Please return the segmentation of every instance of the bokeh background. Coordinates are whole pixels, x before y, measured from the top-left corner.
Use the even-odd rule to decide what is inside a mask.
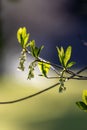
[[[21,50],[20,46],[17,41],[16,34],[19,27],[27,27],[27,29],[30,34],[30,40],[33,38],[38,46],[44,45],[45,47],[41,53],[41,57],[54,63],[59,64],[57,56],[56,46],[63,46],[65,49],[69,45],[73,46],[72,60],[76,62],[74,69],[75,71],[87,65],[87,1],[85,0],[44,0],[0,0],[0,101],[5,101],[17,99],[28,95],[43,89],[59,81],[56,80],[48,80],[44,78],[38,77],[36,74],[34,79],[29,81],[27,80],[27,76],[28,70],[26,68],[25,72],[21,72],[17,71],[18,62]],[[70,129],[78,130],[87,129],[87,125],[86,120],[87,120],[87,116],[85,112],[79,110],[75,104],[76,101],[81,100],[82,91],[87,88],[87,81],[79,81],[71,80],[65,84],[67,88],[66,92],[59,94],[58,91],[58,87],[51,90],[38,96],[33,98],[19,103],[7,105],[0,105],[0,129],[3,130],[59,130],[57,129],[64,130]],[[31,57],[28,57],[28,63],[31,59],[32,61]],[[55,75],[54,74],[51,70],[51,75]],[[83,72],[86,76],[87,71]],[[37,69],[36,72],[37,75]]]

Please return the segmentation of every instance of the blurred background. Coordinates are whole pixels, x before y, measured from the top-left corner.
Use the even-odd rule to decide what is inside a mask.
[[[27,78],[27,68],[25,72],[21,72],[17,71],[18,62],[20,55],[21,50],[20,46],[17,41],[16,34],[19,27],[23,27],[25,26],[30,34],[30,40],[34,39],[38,46],[44,45],[45,47],[41,53],[41,57],[54,63],[59,64],[57,56],[56,46],[63,46],[65,49],[69,45],[71,45],[73,49],[72,60],[76,62],[74,69],[78,70],[78,69],[87,65],[87,6],[87,1],[85,0],[44,0],[0,0],[0,101],[4,101],[11,100],[26,96],[33,93],[45,88],[59,81],[56,80],[49,80],[41,78],[37,76],[32,80],[28,81]],[[69,129],[74,130],[78,129],[81,130],[87,128],[86,121],[87,117],[86,113],[83,112],[78,109],[75,104],[75,101],[81,100],[82,90],[87,88],[87,81],[74,81],[72,80],[66,83],[67,89],[63,94],[58,94],[58,87],[32,99],[21,102],[16,104],[8,105],[0,105],[0,129],[3,130],[45,130],[57,129],[64,130]],[[31,59],[32,61],[31,57],[28,57],[28,63]],[[53,71],[50,73],[54,75]],[[86,74],[87,70],[83,73]]]

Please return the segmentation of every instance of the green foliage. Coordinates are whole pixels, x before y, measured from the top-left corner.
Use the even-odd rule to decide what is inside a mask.
[[[65,68],[66,66],[67,68],[68,62],[69,61],[71,57],[72,47],[70,46],[68,46],[65,52],[64,56],[64,60],[63,60]]]
[[[70,46],[69,45],[64,53],[64,48],[62,46],[61,48],[57,47],[57,49],[59,60],[62,66],[66,69],[71,67],[76,63],[74,62],[69,62],[69,61],[71,57],[72,47]]]
[[[72,49],[71,45],[70,47],[69,45],[65,51],[63,47],[58,48],[60,47],[57,47],[57,51],[59,59],[60,62],[63,68],[63,71],[62,69],[60,76],[61,74],[59,81],[60,85],[59,90],[59,92],[62,92],[67,89],[66,88],[64,85],[65,80],[66,82],[66,78],[64,78],[64,75],[67,69],[71,67],[76,63],[74,62],[69,62],[69,61],[71,57]]]
[[[84,90],[82,96],[82,101],[80,101],[76,102],[76,105],[82,110],[83,110],[87,111],[87,90]]]
[[[63,47],[59,48],[58,46],[57,49],[59,60],[62,66],[63,65],[64,65],[63,61],[64,57],[64,51]]]
[[[18,41],[20,44],[22,48],[21,56],[20,56],[19,60],[20,60],[18,68],[19,69],[23,71],[24,71],[24,67],[25,69],[24,64],[24,63],[26,60],[26,48],[30,45],[28,43],[29,37],[29,33],[28,35],[27,31],[25,27],[21,28],[19,28],[17,32],[17,37]]]
[[[67,80],[72,79],[87,80],[87,77],[78,74],[87,69],[87,67],[83,68],[77,72],[75,73],[67,68],[71,68],[75,63],[76,62],[69,62],[71,58],[72,49],[71,45],[70,47],[69,45],[65,51],[63,47],[57,47],[57,51],[59,60],[62,66],[57,65],[50,62],[48,62],[39,57],[41,52],[44,47],[43,44],[41,47],[37,47],[35,41],[35,40],[28,42],[29,38],[29,33],[27,33],[27,31],[26,27],[22,27],[18,29],[17,33],[17,37],[18,41],[20,44],[22,48],[21,57],[20,55],[19,61],[20,59],[18,68],[23,71],[25,70],[24,64],[26,60],[26,53],[32,55],[34,59],[33,62],[30,63],[28,68],[29,70],[28,76],[27,79],[31,79],[34,78],[34,70],[37,65],[41,73],[40,77],[41,76],[43,76],[47,78],[58,78],[58,82],[55,84],[43,90],[36,93],[23,98],[17,99],[19,100],[15,100],[4,102],[0,102],[0,104],[9,104],[17,102],[24,100],[25,100],[32,97],[42,93],[58,85],[59,85],[59,92],[62,92],[66,90],[65,83]],[[76,102],[76,105],[82,110],[87,111],[87,90],[84,90],[82,96],[82,101],[80,101]],[[55,77],[48,77],[48,75],[47,75],[50,69],[50,68],[58,75]],[[61,68],[61,72],[58,72],[56,68]],[[66,71],[68,74],[72,74],[70,76],[66,76]],[[29,47],[29,51],[28,49]]]
[[[27,31],[25,27],[21,28],[19,28],[17,32],[17,37],[18,41],[22,47],[23,48],[25,48],[29,46],[28,42],[29,38],[29,33],[28,35]]]
[[[85,104],[87,105],[87,90],[84,90],[82,95],[82,99]]]
[[[24,26],[22,29],[22,27],[18,29],[17,33],[17,37],[18,41],[22,47],[22,51],[20,59],[19,66],[18,68],[22,70],[23,72],[24,70],[24,63],[26,60],[26,53],[28,52],[28,48],[27,50],[28,46],[30,51],[29,53],[34,57],[34,60],[31,64],[30,62],[29,68],[28,66],[29,71],[27,79],[35,78],[34,77],[34,71],[36,66],[38,66],[39,69],[41,73],[41,76],[43,76],[47,78],[48,77],[47,75],[49,71],[51,66],[49,62],[45,62],[39,58],[41,52],[44,47],[43,44],[41,47],[37,47],[35,41],[36,40],[32,40],[28,42],[29,38],[29,33],[27,33],[27,30]],[[65,51],[63,47],[59,48],[58,46],[57,49],[59,60],[63,68],[63,69],[60,74],[59,85],[60,83],[59,92],[65,91],[63,90],[66,90],[66,86],[65,88],[64,83],[66,80],[66,78],[64,78],[64,75],[66,71],[66,69],[71,67],[76,63],[74,62],[69,62],[69,61],[71,57],[72,47],[70,46],[69,45]]]
[[[22,27],[18,29],[17,33],[17,37],[18,41],[22,47],[22,54],[21,52],[20,60],[18,68],[23,71],[24,71],[25,66],[24,68],[24,62],[26,61],[26,57],[27,47],[31,48],[30,49],[30,52],[35,59],[32,63],[31,62],[28,68],[29,69],[28,78],[27,79],[35,78],[34,77],[34,71],[36,66],[37,66],[36,62],[38,62],[38,66],[40,71],[41,71],[42,75],[46,77],[48,72],[50,68],[50,64],[46,63],[43,63],[43,62],[39,60],[39,56],[41,51],[44,47],[43,44],[39,49],[36,45],[35,40],[33,40],[29,42],[28,43],[29,37],[29,33],[28,35],[27,30],[24,26],[22,29]]]
[[[71,62],[67,64],[67,68],[71,68],[75,63],[76,62]]]
[[[18,41],[22,47],[22,51],[20,59],[19,67],[17,67],[23,71],[24,69],[24,63],[26,59],[26,54],[28,51],[30,55],[31,54],[34,58],[34,61],[31,63],[30,64],[28,68],[29,70],[28,76],[27,80],[28,79],[34,78],[34,71],[36,66],[38,66],[39,69],[41,73],[41,76],[43,76],[47,78],[49,77],[47,75],[51,67],[51,64],[50,63],[45,61],[45,62],[42,60],[40,60],[40,56],[39,58],[41,52],[44,47],[43,44],[41,47],[37,47],[35,41],[36,40],[32,40],[28,42],[29,38],[29,33],[27,33],[27,30],[24,26],[22,29],[22,27],[18,29],[17,33],[17,37]],[[72,49],[71,45],[70,47],[69,45],[65,51],[63,47],[59,48],[58,46],[57,49],[59,60],[63,68],[60,74],[59,83],[60,84],[59,88],[59,92],[61,92],[67,89],[66,88],[64,85],[64,84],[66,80],[66,77],[63,77],[66,75],[64,75],[67,69],[68,68],[72,67],[75,63],[76,62],[69,62],[69,61],[71,57]],[[27,48],[29,48],[30,52],[29,52]]]
[[[38,58],[42,49],[45,47],[43,46],[39,47],[41,48],[36,47],[35,40],[31,40],[33,41],[30,41],[29,46],[30,46],[30,50],[33,57],[34,56],[36,58]]]
[[[85,111],[87,110],[87,106],[84,102],[80,101],[78,101],[77,103],[76,101],[76,105],[82,110],[86,110]]]
[[[47,75],[49,71],[51,66],[50,67],[50,63],[46,63],[42,61],[43,62],[38,62],[38,65],[40,72],[41,70],[42,76],[47,77]]]

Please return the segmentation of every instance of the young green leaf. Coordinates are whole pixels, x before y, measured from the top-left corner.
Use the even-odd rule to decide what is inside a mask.
[[[35,40],[31,40],[33,41],[30,41],[29,46],[30,44],[31,49],[35,49]]]
[[[33,41],[30,41],[29,45],[30,47],[30,49],[32,56],[36,57],[35,56],[35,52],[34,54],[35,48],[35,40],[31,40]]]
[[[22,48],[26,48],[29,37],[29,33],[28,35],[27,31],[25,27],[21,28],[19,28],[17,32],[17,38],[19,43],[21,44]]]
[[[87,110],[87,106],[84,102],[80,101],[75,103],[77,104],[76,105],[82,110]]]
[[[27,34],[24,39],[24,43],[23,47],[26,48],[27,46],[28,40],[29,38],[29,34]]]
[[[31,54],[35,57],[37,58],[39,55],[41,51],[44,47],[44,46],[39,47],[41,48],[36,47],[35,42],[33,39],[31,42],[30,40],[30,46]]]
[[[84,90],[82,95],[82,99],[85,104],[87,105],[87,90]]]
[[[23,27],[22,30],[22,34],[23,40],[26,36],[27,32],[26,27]]]
[[[43,44],[39,49],[38,47],[38,51],[37,56],[39,56],[41,51],[44,47]]]
[[[67,64],[67,68],[68,68],[72,67],[75,63],[76,62],[71,62]]]
[[[19,43],[21,43],[21,42],[22,38],[21,40],[22,34],[22,28],[19,28],[17,32],[17,38]]]
[[[58,46],[57,49],[59,60],[61,64],[62,66],[63,64],[64,54],[64,50],[63,47],[59,48]]]
[[[61,55],[63,59],[64,56],[64,49],[61,45],[61,50],[60,48],[61,51]]]
[[[50,63],[38,62],[38,65],[39,69],[41,72],[43,76],[47,77],[47,73],[49,72],[50,68]]]
[[[72,47],[70,46],[68,46],[65,52],[64,57],[64,65],[66,68],[68,61],[69,61],[71,57]]]

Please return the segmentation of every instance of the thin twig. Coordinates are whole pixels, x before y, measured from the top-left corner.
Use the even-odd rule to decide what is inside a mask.
[[[25,100],[29,99],[36,96],[49,90],[55,87],[61,83],[57,83],[45,89],[30,95],[25,97],[14,100],[2,102],[0,102],[0,104],[11,104],[19,102]]]
[[[54,67],[56,67],[60,69],[63,69],[63,67],[59,65],[49,62],[40,57],[38,57],[37,60],[37,62],[42,62],[48,64],[52,65],[51,66],[51,68],[57,75],[61,75],[60,74]],[[31,53],[27,48],[26,51],[30,56],[31,54]]]
[[[5,101],[1,102],[0,103],[1,104],[11,104],[16,103],[21,101],[26,100],[28,99],[36,96],[49,90],[55,87],[61,83],[57,83],[45,89],[30,95],[25,97],[14,100],[8,101],[3,102]],[[68,77],[63,77],[66,78],[67,78],[67,80],[73,79],[82,80],[87,80],[87,77],[79,75],[78,74],[86,70],[87,68],[87,66],[83,68],[75,73],[72,71],[68,69],[66,72],[72,75]],[[41,58],[40,58],[35,61],[38,61],[36,62],[41,61],[45,63],[51,64],[51,68],[52,68],[54,72],[57,72],[55,73],[59,76],[57,77],[45,77],[47,78],[51,78],[49,79],[56,78],[61,78],[59,77],[60,73],[53,67],[56,67],[60,69],[63,69],[63,67],[52,63],[50,63],[46,61]],[[26,51],[27,53],[31,55],[31,54],[27,49]],[[78,77],[75,77],[76,76]]]
[[[55,87],[61,83],[57,83],[45,89],[40,91],[28,96],[18,99],[4,102],[0,102],[0,104],[11,104],[16,103],[21,101],[26,100],[30,98],[32,98],[36,96],[49,90]],[[87,69],[87,66],[83,68],[76,73],[77,74],[81,73],[82,72]],[[76,76],[75,74],[73,75],[69,77],[68,76],[68,80],[72,79],[76,79],[73,77]],[[78,79],[79,79],[79,78],[78,77]],[[81,79],[80,78],[80,80],[81,80]]]
[[[36,60],[39,62],[40,61],[47,64],[50,64],[53,71],[58,75],[60,75],[60,71],[59,73],[54,67],[58,68],[59,69],[63,69],[63,67],[59,65],[55,64],[51,62],[49,62],[40,57]],[[80,80],[86,80],[87,78],[86,76],[78,75],[80,73],[75,73],[69,69],[68,68],[66,72],[72,75],[72,76],[76,76],[79,77],[79,81]],[[81,72],[82,72],[87,69],[87,66],[85,67],[78,71]],[[31,54],[31,52],[27,50],[27,52],[30,56]],[[74,79],[78,79],[78,78],[74,78]],[[52,79],[52,77],[49,78]],[[57,78],[56,76],[55,78]],[[54,78],[54,77],[53,76],[53,78]],[[83,79],[81,79],[81,78],[82,78]]]
[[[66,70],[66,72],[67,72],[73,76],[73,75],[78,77],[81,78],[85,78],[86,80],[87,77],[85,76],[80,75],[70,70]],[[83,68],[79,71],[83,71],[84,68]],[[86,70],[86,69],[85,68],[85,70]]]
[[[76,75],[86,70],[87,69],[87,65],[86,67],[84,67],[75,73],[72,72],[72,75],[67,79],[71,79],[76,76],[78,76]],[[87,77],[82,76],[81,78],[80,76],[80,81],[82,78],[82,80],[86,79],[87,81]]]

